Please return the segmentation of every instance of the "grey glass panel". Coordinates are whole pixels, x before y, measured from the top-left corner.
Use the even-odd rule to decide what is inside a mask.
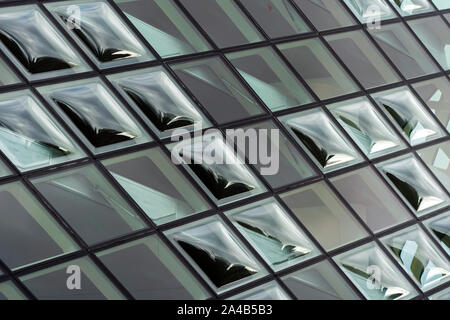
[[[411,145],[417,145],[432,140],[436,139],[444,135],[444,131],[440,127],[436,121],[431,116],[428,110],[406,86],[382,92],[373,95],[374,100],[378,103],[381,109],[388,115],[391,120],[405,136]]]
[[[163,300],[175,299],[179,300],[204,299],[208,297],[205,291],[188,269],[183,265],[163,242],[156,236],[151,236],[146,238],[128,243],[96,254],[106,266],[136,299]]]
[[[440,214],[437,216],[430,219],[424,220],[424,224],[435,238],[441,245],[446,252],[450,255],[450,211]]]
[[[230,53],[227,57],[247,82],[272,111],[276,111],[313,102],[313,100],[302,84],[281,60],[274,50],[268,47]]]
[[[285,291],[274,281],[268,283],[234,296],[228,300],[251,300],[255,301],[274,300],[291,300]]]
[[[344,0],[344,1],[350,9],[360,21],[361,23],[365,23],[369,24],[375,21],[391,19],[396,17],[394,12],[384,0]]]
[[[407,16],[412,15],[434,11],[434,9],[431,4],[430,0],[389,0],[398,12],[403,16]]]
[[[426,53],[412,35],[402,23],[395,23],[393,24],[383,25],[378,29],[374,28],[368,30],[372,35],[382,49],[392,61],[404,76],[408,79],[419,77],[438,72],[439,70],[430,57]]]
[[[68,135],[68,133],[59,126],[51,116],[30,91],[17,91],[0,95],[0,148],[20,171],[25,171],[74,160],[81,158],[84,154]]]
[[[0,15],[0,46],[16,64],[29,80],[34,80],[57,76],[72,74],[89,70],[87,64],[81,60],[68,43],[57,31],[37,6],[31,5],[18,7],[2,8]]]
[[[82,258],[72,261],[20,277],[20,279],[27,288],[40,300],[121,300],[125,298],[122,295],[109,280],[89,258]],[[80,289],[70,290],[67,288],[68,278],[78,267],[80,271]],[[77,284],[72,282],[68,282],[72,284]],[[68,275],[67,271],[71,271]]]
[[[328,172],[352,165],[357,163],[362,162],[362,158],[340,131],[329,118],[327,114],[320,108],[300,112],[281,117],[280,119],[286,127],[290,133],[314,161],[324,172]]]
[[[450,9],[450,3],[446,0],[432,0],[433,2],[439,10],[441,10]]]
[[[32,182],[38,190],[78,234],[90,245],[117,237],[145,228],[145,225],[136,213],[126,202],[93,165],[62,172],[39,178],[33,179]]]
[[[160,149],[156,148],[105,160],[102,162],[117,181],[151,219],[157,224],[162,224],[209,209],[207,204],[179,171],[167,156]]]
[[[359,300],[358,296],[353,291],[350,287],[331,265],[328,261],[324,261],[285,276],[281,279],[285,284],[294,294],[299,300]]]
[[[447,142],[421,149],[416,151],[428,167],[434,174],[436,178],[440,181],[447,190],[450,190],[450,142]]]
[[[85,144],[96,154],[140,144],[151,141],[152,139],[103,83],[98,79],[89,79],[48,86],[39,88],[40,92],[47,100],[59,113],[67,123],[71,124],[72,128],[76,131]]]
[[[108,77],[122,95],[128,102],[140,115],[159,137],[169,137],[176,129],[197,130],[210,126],[209,122],[179,85],[173,79],[168,72],[161,67],[155,67],[153,68],[116,74]]]
[[[283,201],[298,218],[309,231],[319,242],[326,250],[332,250],[336,248],[361,239],[367,236],[367,234],[362,227],[324,182],[320,182],[312,185],[294,190],[280,195]]]
[[[386,179],[418,215],[422,215],[445,206],[449,203],[448,197],[434,179],[427,171],[421,163],[412,155],[408,155],[390,160],[377,165],[378,168]]]
[[[134,35],[107,2],[103,0],[98,1],[92,0],[82,0],[80,1],[70,1],[51,3],[46,4],[47,7],[58,21],[70,34],[75,40],[85,51],[97,65],[103,68],[152,60],[155,59],[150,52]]]
[[[185,6],[199,24],[219,47],[228,47],[261,41],[264,39],[232,0],[211,0],[207,1],[199,0],[181,0],[180,2]]]
[[[412,85],[415,90],[441,122],[447,129],[450,133],[450,84],[449,80],[445,77],[441,77],[439,78],[433,79],[422,82],[417,83]]]
[[[0,160],[0,178],[6,176],[11,175],[12,173],[10,169],[6,166],[2,160]]]
[[[42,206],[25,187],[22,183],[15,182],[0,186],[0,202],[2,206],[0,217],[0,258],[12,269],[25,266],[77,250],[78,248],[61,227]]]
[[[369,244],[359,247],[339,255],[334,258],[342,270],[367,299],[372,300],[402,300],[414,298],[418,293],[414,288],[400,272],[397,268],[380,248],[374,242]]]
[[[339,56],[345,64],[367,90],[368,89],[400,81],[400,79],[392,69],[384,58],[377,49],[362,31],[352,31],[328,36],[324,37],[333,49]]]
[[[330,0],[293,0],[297,5],[314,25],[319,31],[344,27],[350,26],[355,24],[355,22],[351,16],[347,12],[343,5],[340,1]]]
[[[278,47],[296,70],[303,78],[320,99],[327,99],[342,95],[348,94],[357,91],[357,86],[351,79],[343,68],[337,62],[332,55],[319,39],[316,38],[305,40],[280,44]]]
[[[275,271],[291,266],[319,255],[318,249],[312,243],[301,229],[273,198],[258,202],[236,209],[226,212],[227,216],[240,232]]]
[[[183,82],[217,122],[221,124],[246,118],[263,113],[263,111],[257,102],[253,99],[251,95],[220,59],[216,58],[208,58],[180,64],[175,64],[171,66]]]
[[[210,50],[210,47],[204,39],[176,5],[173,0],[114,0],[127,17],[131,22],[155,49],[162,58],[165,58]]]
[[[18,78],[1,58],[0,59],[0,86],[15,84],[15,83],[19,83],[20,81]]]
[[[14,285],[12,281],[5,281],[7,282],[0,283],[0,301],[5,300],[27,300],[27,299],[23,293]]]
[[[350,205],[353,209],[369,227],[373,232],[378,232],[390,227],[406,222],[412,218],[406,209],[402,204],[385,185],[383,181],[378,177],[372,168],[368,167],[330,179],[340,193]]]
[[[296,11],[292,5],[290,4],[288,0],[269,0],[265,1],[255,0],[245,0],[241,1],[253,17],[262,28],[269,37],[274,38],[298,34],[309,32],[310,30],[300,15]]]
[[[412,29],[444,70],[450,69],[450,35],[447,24],[438,16],[420,19],[408,22],[408,23]],[[447,29],[447,32],[443,31]]]
[[[197,268],[200,273],[210,284],[217,291],[221,293],[232,288],[242,285],[267,274],[263,267],[259,265],[255,258],[230,230],[218,216],[205,219],[165,232],[175,246],[188,260],[192,264]]]
[[[286,137],[282,131],[279,131],[279,139],[272,138],[272,130],[279,130],[279,127],[272,121],[266,121],[244,127],[244,130],[250,129],[261,130],[268,130],[267,139],[267,145],[271,146],[278,144],[278,150],[271,151],[270,155],[275,154],[272,152],[279,152],[279,165],[277,173],[274,175],[265,175],[264,178],[273,188],[277,188],[307,179],[317,175],[315,171],[300,152],[296,148],[290,140]],[[253,164],[261,173],[263,168],[271,168],[268,164],[258,159],[257,164]],[[245,154],[250,156],[250,145],[249,142],[246,146]],[[264,138],[257,134],[258,145],[262,142]]]
[[[400,264],[416,282],[422,290],[428,290],[438,285],[450,280],[450,265],[449,261],[435,246],[424,232],[418,225],[399,231],[394,234],[382,238],[382,241],[390,252],[397,260]]]

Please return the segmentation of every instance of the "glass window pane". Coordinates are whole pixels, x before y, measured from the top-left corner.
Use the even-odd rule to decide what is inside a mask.
[[[329,118],[327,114],[320,108],[308,110],[280,117],[280,119],[290,133],[308,154],[322,171],[328,172],[362,162],[362,158],[340,131]]]
[[[168,157],[158,148],[147,150],[102,161],[103,163],[117,181],[151,219],[158,225],[162,224],[197,213],[205,211],[209,209],[208,205],[182,174],[178,170]]]
[[[449,200],[446,194],[418,160],[412,155],[407,155],[387,161],[377,165],[377,167],[386,179],[403,198],[406,203],[420,216],[443,207],[449,204]]]
[[[20,277],[20,279],[27,288],[40,300],[123,300],[123,296],[93,262],[88,258],[81,258],[72,261]],[[80,271],[80,282],[81,288],[76,290],[68,290],[67,284],[69,275],[66,270],[73,270],[74,267],[78,267]]]
[[[294,294],[299,300],[360,300],[354,292],[328,261],[323,261],[321,262],[290,274],[283,277],[282,280],[285,284]]]
[[[431,0],[389,0],[398,12],[403,16],[407,16],[412,15],[434,11],[434,9],[429,1]]]
[[[21,81],[19,79],[7,65],[1,57],[0,60],[0,86],[2,86],[14,84],[18,83]]]
[[[0,178],[3,177],[11,175],[12,173],[8,166],[5,164],[4,164],[3,160],[0,160]]]
[[[443,30],[449,30],[447,24],[438,16],[410,21],[408,23],[412,29],[444,70],[450,69],[450,32],[443,32]]]
[[[78,169],[74,169],[31,180],[38,190],[78,234],[90,245],[105,241],[145,228],[145,225],[133,209],[126,202],[93,165],[89,165]]]
[[[449,80],[445,77],[441,77],[439,78],[433,79],[422,82],[417,83],[412,85],[415,90],[423,100],[444,126],[450,133],[450,84]]]
[[[218,216],[213,217],[208,218],[173,229],[167,232],[167,235],[175,246],[200,273],[213,288],[220,293],[244,284],[268,274],[259,264],[255,258],[230,230]]]
[[[38,7],[34,5],[4,8],[0,14],[0,46],[14,62],[15,64],[29,80],[35,80],[52,77],[77,73],[87,71],[90,69],[84,61],[76,54],[74,50],[69,44],[58,32],[48,20]]]
[[[356,77],[363,86],[368,89],[401,81],[400,79],[388,64],[384,57],[380,54],[378,50],[366,36],[362,31],[350,31],[352,32],[341,33],[324,37],[327,41],[349,69]]]
[[[450,9],[450,2],[449,4],[448,0],[432,0],[433,2],[439,10],[441,10]]]
[[[296,70],[303,78],[320,99],[324,100],[338,96],[348,94],[357,91],[357,87],[341,66],[337,62],[325,46],[317,38],[305,40],[280,44],[278,47]]]
[[[244,0],[241,1],[249,12],[270,38],[274,38],[299,34],[311,31],[310,30],[300,15],[296,11],[292,5],[290,4],[288,0],[269,0],[265,1],[255,0]]]
[[[172,159],[174,159],[179,163],[184,165],[189,172],[215,202],[221,205],[239,200],[265,192],[266,189],[245,163],[239,159],[233,149],[223,137],[211,133],[198,138],[186,140],[171,146],[172,150]]]
[[[428,167],[434,174],[436,178],[440,181],[447,190],[450,190],[450,142],[446,142],[440,144],[428,147],[423,149],[417,150],[418,155],[419,155]]]
[[[268,283],[246,291],[240,294],[233,296],[227,300],[251,300],[255,301],[276,300],[291,300],[285,291],[274,281]]]
[[[438,292],[428,297],[431,300],[441,300],[446,301],[450,300],[450,287],[448,287],[448,288]]]
[[[408,300],[414,298],[418,293],[386,255],[374,242],[369,244],[359,247],[334,257],[334,259],[342,270],[363,295],[369,300]],[[375,284],[373,281],[375,272],[378,277]]]
[[[163,138],[171,136],[174,130],[182,128],[188,130],[197,130],[211,126],[209,122],[189,97],[170,75],[170,74],[161,67],[155,67],[153,68],[116,74],[108,77],[125,99],[132,106],[159,137]]]
[[[182,55],[211,50],[206,41],[190,22],[176,5],[173,0],[114,0],[127,17],[131,22],[155,49],[162,58],[169,58],[169,57]]]
[[[450,254],[450,211],[440,214],[437,216],[430,219],[424,220],[424,224],[435,238],[440,244],[447,253]]]
[[[0,148],[20,171],[26,171],[79,159],[85,156],[81,150],[69,136],[67,132],[61,127],[56,122],[30,91],[17,91],[0,95]]]
[[[188,10],[194,18],[219,47],[228,47],[261,41],[264,39],[232,0],[211,0],[207,1],[199,0],[179,0]]]
[[[46,6],[58,21],[99,67],[103,68],[152,60],[154,59],[153,55],[149,51],[135,36],[106,1],[81,0],[77,1],[70,1],[51,3],[46,4]],[[71,14],[75,7],[71,7],[76,5],[76,9],[79,14],[75,22]]]
[[[389,19],[396,18],[396,16],[394,12],[384,0],[344,0],[345,3],[359,20],[362,23],[374,23],[375,19],[380,20],[385,20]]]
[[[439,70],[432,60],[403,24],[399,23],[395,23],[393,24],[383,25],[378,29],[369,29],[369,31],[379,45],[400,71],[407,79],[410,79],[438,72]]]
[[[340,1],[331,0],[293,0],[297,5],[314,25],[319,31],[325,31],[323,30],[333,29],[350,26],[355,24],[355,22],[351,16],[347,12],[343,5]]]
[[[282,61],[272,48],[266,47],[231,53],[227,55],[227,57],[247,82],[272,111],[276,111],[313,102],[312,98],[301,83]]]
[[[327,251],[332,250],[355,241],[365,238],[367,234],[362,227],[324,182],[320,182],[312,185],[294,190],[283,194],[281,198],[307,229]]]
[[[5,209],[0,216],[0,259],[12,269],[22,267],[68,253],[78,250],[76,245],[60,226],[25,187],[22,183],[15,182],[0,186],[0,202]]]
[[[424,106],[421,103],[407,87],[401,87],[394,89],[381,92],[373,95],[373,97],[380,107],[403,134],[412,146],[442,137],[444,132],[428,112],[428,109]]]
[[[362,169],[345,174],[331,179],[331,181],[339,192],[345,199],[353,209],[369,227],[374,232],[379,232],[399,224],[406,222],[412,218],[406,209],[402,204],[385,185],[383,181],[376,174],[372,168],[367,167]]]
[[[283,269],[319,255],[318,249],[313,245],[311,241],[294,221],[282,208],[273,198],[257,202],[226,212],[227,216],[239,231],[275,271]]]
[[[428,290],[449,280],[450,276],[449,262],[431,241],[421,228],[416,225],[409,228],[401,230],[391,235],[382,238],[382,241],[392,255],[418,285],[423,290]]]
[[[5,300],[28,300],[24,294],[14,285],[12,281],[5,281],[7,282],[0,283],[0,301]]]
[[[156,236],[151,236],[146,238],[134,241],[96,254],[105,265],[136,299],[161,300],[177,299],[178,300],[205,299],[208,297],[206,292],[187,268],[183,265],[163,242]],[[132,266],[132,272],[130,272],[130,266]]]
[[[93,153],[97,154],[140,144],[151,141],[152,139],[110,91],[98,78],[89,79],[48,86],[39,88],[40,92],[62,117],[76,132]]]
[[[264,113],[262,109],[245,88],[222,61],[219,57],[214,57],[183,63],[171,65],[177,75],[217,122],[221,124],[239,120]]]
[[[375,158],[379,156],[398,151],[405,148],[405,144],[400,140],[398,136],[385,121],[376,109],[368,99],[364,97],[345,101],[327,106],[336,119],[347,132],[364,153],[370,158]]]

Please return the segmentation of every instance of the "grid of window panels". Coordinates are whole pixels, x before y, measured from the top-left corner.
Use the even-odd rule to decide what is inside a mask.
[[[0,13],[0,299],[342,299],[449,299],[450,281],[450,83],[450,0],[153,0],[1,1]],[[176,165],[171,161],[171,134],[180,127],[193,131],[200,122],[204,128],[280,129],[280,171],[274,176],[261,176],[259,164],[198,166]],[[68,290],[66,280],[74,266],[81,268],[82,290]],[[188,154],[195,158],[195,144]],[[220,149],[228,146],[219,140]]]

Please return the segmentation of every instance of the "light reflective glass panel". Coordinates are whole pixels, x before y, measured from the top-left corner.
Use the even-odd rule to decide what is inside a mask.
[[[220,58],[214,57],[171,65],[176,74],[192,93],[207,110],[210,115],[220,124],[243,119],[258,115],[264,112],[248,91],[232,73]]]
[[[0,86],[4,86],[19,83],[20,81],[19,79],[7,65],[4,60],[0,57]]]
[[[418,154],[435,176],[442,184],[447,190],[450,190],[450,142],[447,142],[417,150]]]
[[[438,215],[438,216],[428,219],[424,221],[424,225],[427,227],[430,232],[440,244],[446,252],[450,255],[450,211],[446,212]]]
[[[264,48],[254,49],[236,52],[228,54],[227,57],[242,76],[264,102],[272,111],[276,111],[313,102],[313,100],[305,88],[301,83],[282,61],[272,48],[266,47]]]
[[[116,74],[108,77],[122,95],[127,101],[139,114],[159,137],[163,138],[172,135],[174,130],[181,129],[191,130],[196,129],[201,129],[210,126],[210,123],[198,108],[183,90],[175,81],[169,73],[161,67],[155,67],[153,68]]]
[[[21,182],[14,182],[0,186],[0,201],[5,209],[1,210],[0,219],[0,258],[10,269],[15,269],[29,265],[75,251],[78,249],[76,245],[66,233],[63,229],[51,216],[47,211],[34,197]]]
[[[450,3],[446,0],[432,0],[436,7],[440,10],[450,9]]]
[[[96,168],[93,164],[85,167],[65,171],[40,178],[32,179],[32,182],[37,189],[58,212],[71,227],[82,237],[84,241],[90,245],[120,237],[135,231],[145,228],[145,225],[137,214],[108,182]]]
[[[150,218],[158,225],[173,221],[193,214],[205,211],[209,208],[205,201],[196,190],[178,170],[169,157],[158,148],[148,150],[104,160],[103,163],[115,179],[122,187]]]
[[[102,262],[136,299],[143,300],[170,300],[175,299],[179,300],[206,299],[208,295],[192,274],[157,236],[151,236],[146,238],[124,244],[120,246],[100,252],[97,255]],[[130,266],[132,266],[132,272],[130,272]]]
[[[405,222],[412,218],[408,211],[385,184],[382,180],[371,167],[366,167],[331,179],[331,181],[338,191],[373,232],[378,232]]]
[[[319,0],[293,0],[318,30],[321,31],[354,25],[356,24],[352,17],[348,14],[341,1]]]
[[[417,83],[412,85],[414,89],[424,101],[427,105],[440,121],[445,128],[446,126],[448,132],[450,132],[450,84],[449,80],[445,77],[441,77]]]
[[[59,125],[31,92],[27,90],[1,94],[0,97],[0,148],[21,172],[44,167],[74,160],[84,157],[84,153],[81,150],[69,136],[67,132]]]
[[[119,101],[99,79],[84,80],[48,86],[39,88],[40,92],[62,117],[67,124],[68,122],[92,152],[97,154],[140,144],[151,141],[150,137]]]
[[[210,50],[210,46],[177,6],[173,0],[114,0],[119,7],[130,21],[136,28],[155,49],[162,58],[166,58]]]
[[[99,67],[104,68],[153,60],[154,58],[150,52],[136,37],[106,1],[80,0],[82,1],[70,1],[50,3],[46,5],[56,19]]]
[[[385,91],[373,95],[374,100],[378,103],[379,107],[386,113],[391,120],[404,135],[411,145],[417,145],[443,136],[444,132],[432,117],[427,109],[408,88],[404,87]]]
[[[274,281],[263,285],[262,285],[234,296],[228,300],[251,300],[256,301],[275,300],[291,300],[287,293]]]
[[[247,240],[260,254],[273,269],[277,271],[296,264],[316,256],[319,254],[318,249],[313,245],[311,241],[294,221],[273,198],[261,201],[226,212],[226,215],[239,231]]]
[[[386,255],[374,242],[369,244],[359,247],[339,255],[334,258],[342,270],[364,296],[369,300],[406,300],[414,298],[418,293]]]
[[[229,47],[261,41],[264,39],[235,3],[231,0],[210,0],[206,1],[200,0],[180,0],[193,17],[208,34],[219,48]]]
[[[5,300],[27,300],[26,296],[14,285],[12,281],[5,281],[7,282],[0,283],[0,301]]]
[[[365,23],[369,24],[375,21],[391,19],[396,17],[394,12],[384,0],[343,0],[346,4],[351,10],[359,20],[361,23]]]
[[[367,89],[389,84],[400,81],[400,79],[374,45],[362,31],[352,31],[326,36],[325,38],[332,48],[338,55],[349,69],[356,77],[363,86]]]
[[[46,78],[72,74],[90,70],[86,63],[84,62],[69,44],[49,21],[37,6],[32,5],[18,7],[2,8],[0,15],[0,46],[15,63],[15,64],[29,80],[37,80]]]
[[[191,140],[182,141],[172,146],[172,158],[177,162],[186,166],[189,172],[204,189],[213,200],[220,205],[236,201],[265,192],[266,189],[250,169],[222,136],[211,133]]]
[[[348,75],[341,65],[339,65],[332,55],[319,39],[311,39],[285,43],[278,45],[278,47],[287,59],[320,99],[327,99],[355,92],[358,88]]]
[[[407,16],[434,11],[434,10],[430,2],[430,0],[389,0],[398,12],[403,16]]]
[[[377,166],[386,179],[403,198],[408,205],[420,216],[448,205],[448,196],[436,181],[434,177],[430,175],[424,166],[412,155],[408,155],[386,161]]]
[[[449,301],[450,299],[450,287],[448,287],[448,288],[438,292],[428,297],[430,301],[431,300],[436,300]]]
[[[299,300],[359,300],[359,298],[349,285],[345,281],[341,276],[328,261],[323,261],[287,275],[281,279],[284,283]]]
[[[372,28],[368,30],[381,48],[404,76],[406,79],[410,79],[438,72],[439,70],[432,60],[404,25],[400,23],[395,23],[393,24],[383,25],[379,28]]]
[[[88,258],[81,258],[62,264],[58,265],[20,277],[23,284],[40,300],[122,300],[125,298],[95,264]],[[68,279],[69,275],[66,270],[73,270],[72,266],[79,266],[81,283],[81,289],[69,290],[67,285],[68,283],[72,285],[77,284]]]
[[[282,200],[308,230],[328,252],[329,251],[358,240],[365,238],[367,234],[362,227],[324,182],[320,182],[312,185],[294,190],[281,195]]]
[[[314,161],[322,171],[328,172],[352,165],[361,162],[362,158],[340,131],[321,108],[317,108],[310,110],[301,112],[281,117],[280,119],[291,134]]]
[[[241,1],[252,16],[263,29],[270,38],[274,38],[299,34],[311,31],[310,30],[302,18],[288,0],[267,0],[263,1],[259,0],[243,0]]]
[[[391,254],[406,271],[415,282],[419,285],[422,290],[428,290],[440,284],[447,282],[450,278],[450,265],[449,261],[435,246],[430,239],[420,227],[416,225],[382,238],[382,241]]]
[[[171,230],[166,233],[174,245],[199,272],[205,279],[216,291],[220,293],[244,284],[261,277],[267,274],[267,273],[245,246],[230,230],[219,217],[215,216],[210,218],[205,219],[180,227]]]
[[[450,32],[448,32],[449,27],[447,25],[440,16],[419,19],[407,22],[409,25],[422,42],[445,71],[446,70],[450,69]]]

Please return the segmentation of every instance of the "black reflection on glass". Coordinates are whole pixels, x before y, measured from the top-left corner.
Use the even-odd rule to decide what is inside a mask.
[[[305,134],[298,129],[294,127],[290,127],[294,133],[302,142],[308,149],[313,155],[321,165],[321,166],[325,168],[330,160],[334,157],[336,156],[332,154],[329,154],[327,150],[326,150],[317,142],[311,137]]]
[[[412,186],[411,185],[392,174],[387,172],[386,175],[403,195],[411,205],[414,209],[418,210],[423,200],[423,197],[421,197],[416,189]]]

